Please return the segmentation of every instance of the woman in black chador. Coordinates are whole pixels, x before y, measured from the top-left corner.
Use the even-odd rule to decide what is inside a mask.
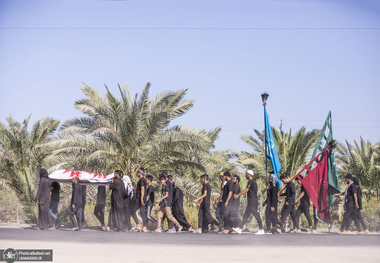
[[[50,181],[48,177],[48,173],[46,169],[41,169],[39,175],[40,173],[40,179],[38,191],[35,200],[36,204],[38,201],[38,224],[37,226],[42,230],[44,230],[53,226],[53,222],[50,216],[49,210],[50,200]]]

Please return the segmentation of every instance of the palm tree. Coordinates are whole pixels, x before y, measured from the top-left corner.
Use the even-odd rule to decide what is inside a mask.
[[[38,186],[38,170],[46,165],[46,159],[53,150],[45,144],[50,141],[60,122],[51,118],[43,118],[35,123],[30,132],[28,130],[30,116],[21,123],[17,122],[10,116],[7,120],[8,126],[0,122],[0,180],[1,186],[14,192],[21,203],[26,205],[26,213],[31,214],[27,217],[35,221],[36,215],[31,205],[34,200]]]
[[[76,169],[94,169],[94,166],[105,173],[118,169],[131,176],[135,175],[139,168],[143,167],[151,173],[156,173],[162,170],[167,170],[183,172],[190,168],[199,171],[207,171],[215,161],[210,155],[211,151],[214,147],[214,142],[220,131],[219,127],[211,131],[199,130],[181,126],[169,126],[172,121],[181,116],[193,107],[193,101],[184,98],[187,90],[181,90],[170,92],[162,92],[153,99],[149,96],[150,84],[149,82],[140,95],[136,95],[133,100],[127,85],[123,88],[118,85],[121,98],[116,98],[106,86],[107,94],[103,95],[95,89],[85,84],[82,90],[86,98],[75,102],[75,107],[87,116],[76,118],[64,122],[56,139],[52,144],[55,148],[54,154],[51,159],[51,169],[65,168]]]
[[[287,134],[272,127],[272,131],[280,162],[282,167],[280,173],[289,172],[293,177],[307,164],[310,158],[311,151],[315,145],[319,135],[319,130],[313,130],[307,133],[305,127],[303,127],[293,135],[291,130]],[[243,152],[239,155],[239,159],[236,164],[247,169],[252,169],[259,178],[266,178],[265,141],[265,133],[254,129],[254,131],[258,139],[252,136],[242,134],[241,139],[252,147],[254,151],[253,153]],[[272,170],[270,162],[268,159],[268,171]]]
[[[288,172],[293,176],[308,164],[310,158],[311,152],[315,145],[319,135],[319,130],[313,130],[310,132],[306,132],[306,128],[302,127],[293,137],[291,129],[287,134],[272,127],[272,132],[281,165],[280,173]],[[265,185],[267,181],[266,161],[265,152],[265,131],[261,132],[257,130],[253,130],[258,138],[248,135],[242,135],[241,139],[252,147],[254,151],[253,153],[245,152],[240,153],[238,159],[235,163],[236,165],[248,170],[249,169],[253,170],[255,174],[255,178],[258,184],[260,204],[264,199]],[[272,170],[270,161],[268,159],[268,171]],[[261,209],[261,216],[265,210]]]
[[[339,144],[337,151],[337,160],[340,167],[339,169],[339,173],[342,174],[350,173],[359,178],[361,182],[363,187],[369,189],[369,196],[376,194],[373,190],[377,191],[380,186],[380,163],[379,144],[373,145],[369,141],[365,142],[362,137],[359,144],[354,139],[354,145],[350,144],[347,140],[345,144]]]

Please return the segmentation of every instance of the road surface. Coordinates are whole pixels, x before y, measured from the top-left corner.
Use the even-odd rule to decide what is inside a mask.
[[[73,232],[66,228],[55,230],[38,230],[34,228],[12,228],[0,227],[0,249],[12,248],[16,249],[53,249],[53,262],[198,262],[315,262],[380,262],[380,234],[371,234],[363,236],[347,235],[341,235],[329,233],[309,234],[289,234],[256,236],[252,233],[234,234],[219,234],[215,233],[201,234],[178,233],[178,234],[159,233],[108,232],[91,229],[85,229],[80,232]]]

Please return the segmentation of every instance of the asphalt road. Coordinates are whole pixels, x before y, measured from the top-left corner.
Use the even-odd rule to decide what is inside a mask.
[[[14,240],[27,241],[42,241],[47,242],[51,241],[89,243],[105,243],[110,244],[114,243],[121,244],[157,244],[164,245],[177,244],[189,246],[211,245],[216,246],[267,246],[301,246],[306,247],[310,246],[317,247],[341,246],[352,247],[380,247],[380,234],[371,234],[359,236],[351,235],[340,235],[333,233],[306,234],[295,234],[265,235],[257,236],[252,233],[234,234],[218,234],[214,232],[205,234],[181,233],[170,234],[166,233],[160,233],[108,232],[102,231],[95,229],[85,229],[80,232],[73,232],[66,228],[54,230],[39,230],[35,228],[8,228],[0,227],[0,241]]]

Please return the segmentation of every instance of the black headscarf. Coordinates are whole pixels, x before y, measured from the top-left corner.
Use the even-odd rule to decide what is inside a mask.
[[[41,170],[40,168],[39,176],[40,174],[40,179],[44,177],[48,177],[48,173],[46,169],[42,168]]]

